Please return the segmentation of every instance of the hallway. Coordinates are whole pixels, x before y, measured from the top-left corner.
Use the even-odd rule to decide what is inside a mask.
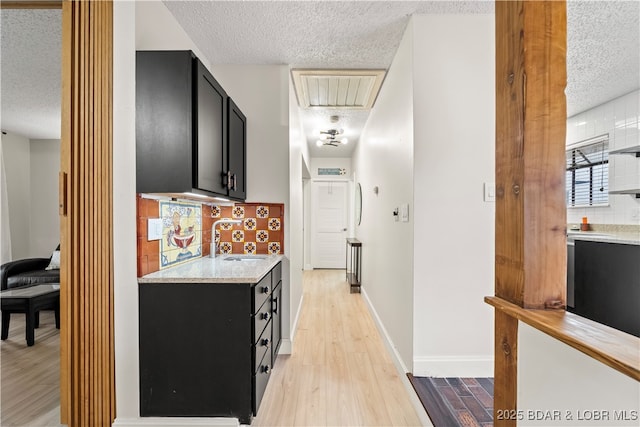
[[[275,365],[258,414],[252,425],[263,426],[413,426],[422,425],[413,407],[408,393],[404,386],[377,330],[361,294],[351,294],[344,278],[344,270],[316,270],[304,272],[303,281],[304,297],[292,355],[279,356]]]

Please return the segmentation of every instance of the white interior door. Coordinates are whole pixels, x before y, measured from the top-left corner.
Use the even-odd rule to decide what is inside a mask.
[[[347,182],[326,181],[326,182],[312,182],[312,201],[311,212],[312,220],[311,255],[313,268],[344,268],[346,248],[345,243],[347,229],[348,207],[347,209],[348,191]]]

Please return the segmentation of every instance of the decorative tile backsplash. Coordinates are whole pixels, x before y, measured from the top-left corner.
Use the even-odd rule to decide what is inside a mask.
[[[197,203],[192,203],[172,201],[160,201],[159,205],[162,222],[162,238],[160,241],[160,268],[170,267],[197,257],[202,256],[202,205]]]
[[[137,261],[138,277],[200,257],[209,255],[209,245],[211,241],[211,227],[215,221],[223,218],[240,219],[242,224],[222,223],[218,225],[215,236],[221,254],[284,254],[283,236],[284,204],[262,203],[238,203],[233,206],[213,206],[195,202],[149,199],[143,198],[138,193],[137,200]],[[162,222],[162,238],[158,240],[148,241],[147,228],[148,219],[160,218]]]

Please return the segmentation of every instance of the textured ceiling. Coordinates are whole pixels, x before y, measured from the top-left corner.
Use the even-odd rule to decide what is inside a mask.
[[[422,1],[416,2],[388,1],[165,1],[166,5],[212,64],[288,64],[296,68],[388,68],[391,62],[411,14],[442,13],[492,13],[493,2],[463,1]],[[60,138],[60,10],[36,10],[22,11],[2,9],[0,58],[1,74],[1,128],[33,138]],[[640,1],[568,1],[568,73],[567,102],[569,117],[640,87]],[[329,115],[336,114],[342,117],[338,125],[355,141],[368,116],[367,112],[300,110],[306,133],[330,127]],[[354,145],[316,151],[315,138],[310,136],[312,154],[319,156],[334,155],[349,156]]]
[[[431,13],[492,13],[494,2],[470,1],[216,1],[164,1],[168,8],[211,63],[224,64],[289,64],[293,68],[389,68],[411,15]],[[312,157],[349,157],[366,122],[369,113],[358,111],[304,109],[300,113]],[[313,130],[332,128],[328,118],[335,113],[341,117],[339,124],[351,141],[347,146],[333,147],[316,147],[317,136]]]
[[[640,1],[569,1],[567,5],[567,86],[566,90],[567,100],[567,112],[569,117],[640,88]]]
[[[0,9],[0,31],[1,35],[0,54],[1,79],[0,90],[1,107],[0,116],[0,126],[3,130],[22,135],[32,139],[60,139],[61,121],[61,10],[30,10]]]

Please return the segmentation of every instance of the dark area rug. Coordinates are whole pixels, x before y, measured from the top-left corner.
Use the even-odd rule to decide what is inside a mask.
[[[408,377],[432,422],[435,427],[486,427],[493,426],[493,378],[449,378],[415,377],[408,373]]]

